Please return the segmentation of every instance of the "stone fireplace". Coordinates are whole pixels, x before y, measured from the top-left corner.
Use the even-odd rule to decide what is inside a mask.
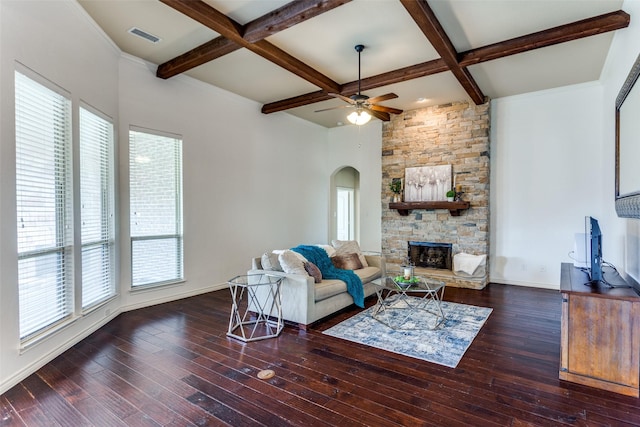
[[[408,241],[408,256],[409,260],[415,267],[424,268],[430,268],[446,270],[452,270],[452,244],[448,243],[422,242],[420,241]]]
[[[383,123],[382,150],[382,248],[389,268],[401,267],[407,256],[417,255],[416,274],[445,281],[447,285],[477,289],[483,289],[488,282],[488,267],[486,276],[479,278],[472,278],[456,275],[452,268],[452,257],[461,252],[476,255],[486,255],[488,266],[491,261],[489,257],[489,156],[490,104],[477,105],[467,102],[457,102],[407,111],[398,115],[392,115],[391,121]],[[469,208],[461,210],[459,216],[451,215],[448,209],[410,209],[407,216],[402,215],[397,210],[389,208],[389,202],[393,194],[388,186],[395,177],[404,179],[406,167],[452,165],[452,180],[461,187],[463,201],[469,202]],[[449,253],[443,254],[440,248],[423,245],[424,242],[450,245]],[[415,249],[408,249],[410,242],[420,242]],[[437,260],[437,266],[424,264]]]

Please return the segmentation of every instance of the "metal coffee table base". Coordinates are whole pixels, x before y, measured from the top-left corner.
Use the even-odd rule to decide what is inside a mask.
[[[445,286],[442,282],[429,283],[425,281],[418,286],[402,287],[392,281],[385,286],[381,286],[376,290],[378,301],[371,314],[374,319],[393,329],[435,329],[446,319],[442,310],[441,303],[444,294]],[[427,323],[423,325],[412,325],[408,320],[417,310],[429,314]]]

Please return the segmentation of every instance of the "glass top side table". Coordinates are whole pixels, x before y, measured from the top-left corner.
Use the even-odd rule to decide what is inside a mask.
[[[231,293],[232,304],[228,331],[226,335],[245,342],[277,337],[283,329],[284,324],[282,316],[280,287],[283,277],[274,276],[266,274],[255,274],[253,275],[242,275],[234,277],[227,282]]]

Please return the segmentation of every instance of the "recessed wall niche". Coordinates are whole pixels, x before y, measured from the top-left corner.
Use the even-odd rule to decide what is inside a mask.
[[[392,115],[392,120],[383,124],[382,149],[382,248],[389,265],[400,265],[408,255],[408,241],[425,241],[451,244],[453,255],[462,252],[477,255],[486,255],[489,265],[489,164],[490,104],[476,105],[465,102],[456,102],[420,109],[407,111],[399,115]],[[414,210],[407,216],[400,216],[397,210],[389,209],[389,202],[392,195],[389,184],[393,178],[404,178],[405,168],[423,166],[434,166],[451,164],[454,182],[460,185],[463,193],[462,200],[470,202],[470,208],[463,211],[460,216],[451,216],[448,210]],[[484,277],[472,279],[452,274],[433,273],[439,278],[446,281],[447,285],[482,289],[488,282],[488,266]]]

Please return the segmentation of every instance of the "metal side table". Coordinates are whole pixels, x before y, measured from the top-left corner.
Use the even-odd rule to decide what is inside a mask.
[[[234,277],[227,282],[232,296],[232,305],[227,336],[247,342],[276,337],[280,334],[284,325],[282,314],[280,287],[283,277],[264,274],[256,274],[254,275],[242,275]]]

